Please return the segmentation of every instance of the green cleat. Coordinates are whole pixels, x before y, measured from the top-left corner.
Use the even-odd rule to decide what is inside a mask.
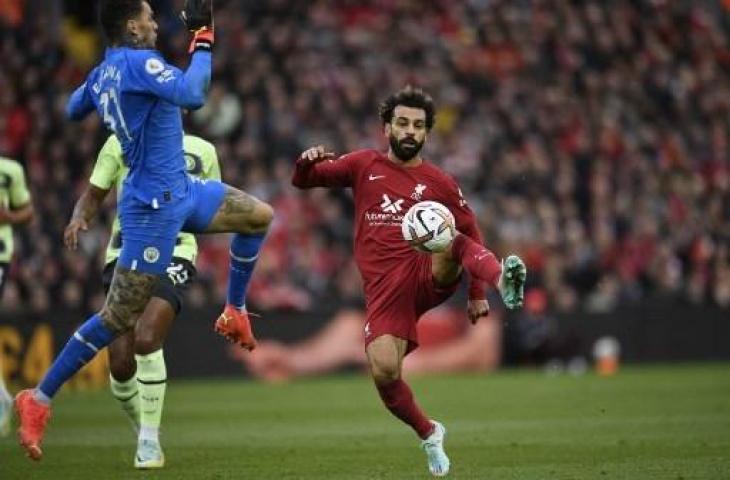
[[[524,300],[524,289],[527,271],[524,263],[517,255],[511,255],[502,261],[502,273],[500,277],[498,287],[506,308],[512,310],[522,307]]]

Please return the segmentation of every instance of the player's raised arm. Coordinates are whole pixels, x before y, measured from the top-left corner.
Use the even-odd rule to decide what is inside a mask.
[[[352,179],[354,175],[354,163],[355,159],[352,154],[345,155],[336,160],[334,153],[326,150],[323,146],[319,145],[304,151],[297,160],[292,182],[293,185],[299,188],[326,187],[347,187],[352,186]]]
[[[181,17],[193,35],[189,49],[192,59],[185,73],[171,65],[167,64],[158,52],[151,50],[140,50],[132,55],[131,60],[135,65],[133,70],[137,81],[133,88],[136,91],[152,93],[182,108],[191,109],[199,108],[205,103],[211,77],[212,58],[211,54],[214,41],[214,35],[212,13],[212,0],[187,0]]]

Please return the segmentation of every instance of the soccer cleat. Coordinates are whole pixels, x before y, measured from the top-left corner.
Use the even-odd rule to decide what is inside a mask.
[[[446,434],[446,428],[440,423],[432,420],[434,427],[434,431],[429,437],[422,441],[422,447],[426,453],[429,470],[433,476],[439,477],[443,477],[448,474],[450,467],[450,461],[445,452],[443,446]]]
[[[165,459],[164,454],[159,443],[152,440],[143,439],[139,441],[134,463],[135,468],[140,469],[158,469],[164,467]]]
[[[219,334],[236,343],[250,351],[255,348],[257,343],[252,331],[248,312],[239,310],[228,303],[225,307],[224,312],[220,315],[215,324],[215,331]]]
[[[26,389],[18,393],[15,399],[15,407],[19,420],[18,437],[20,445],[25,449],[27,456],[38,462],[42,457],[42,451],[40,447],[46,426],[51,414],[50,406],[42,404],[34,398],[32,390]]]
[[[12,412],[12,407],[13,403],[12,398],[4,389],[5,388],[0,388],[0,436],[6,436],[10,433]]]
[[[505,305],[510,310],[522,307],[524,299],[524,288],[526,280],[526,267],[524,263],[518,256],[510,255],[502,263],[502,273],[499,280],[499,290]]]

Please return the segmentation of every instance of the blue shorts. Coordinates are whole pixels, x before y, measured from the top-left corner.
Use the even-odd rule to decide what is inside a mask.
[[[225,186],[222,182],[211,180],[206,181],[192,178],[186,197],[158,203],[156,208],[149,204],[133,198],[122,202],[119,207],[119,214],[121,230],[122,246],[118,264],[125,268],[145,273],[158,275],[164,273],[171,260],[178,233],[182,231],[193,233],[204,232],[212,220],[223,200],[225,192]]]

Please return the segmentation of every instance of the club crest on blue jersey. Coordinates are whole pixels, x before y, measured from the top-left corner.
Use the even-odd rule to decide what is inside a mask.
[[[146,247],[143,253],[144,260],[148,263],[156,263],[160,257],[160,253],[158,249],[154,247]]]
[[[151,75],[157,75],[165,69],[163,62],[158,59],[159,58],[151,57],[146,60],[145,65],[145,71]]]

